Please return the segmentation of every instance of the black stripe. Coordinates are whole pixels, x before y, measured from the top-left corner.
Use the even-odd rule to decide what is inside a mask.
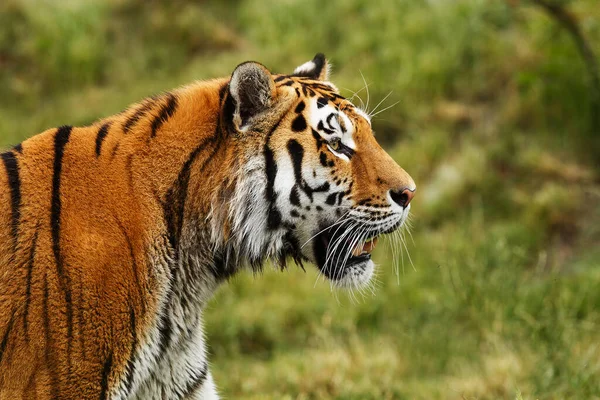
[[[269,146],[270,139],[281,123],[286,115],[283,115],[270,131],[267,135],[263,149],[263,154],[265,161],[265,168],[267,180],[267,186],[265,190],[265,198],[269,205],[267,220],[267,227],[270,229],[277,229],[281,223],[281,214],[275,205],[277,197],[274,188],[274,184],[277,172],[277,164],[276,164],[273,152]]]
[[[346,98],[334,92],[330,92],[327,94],[335,99],[342,100],[346,100]]]
[[[108,356],[104,363],[102,371],[101,380],[101,385],[100,400],[108,399],[109,390],[109,382],[108,382],[110,374],[112,367],[113,359],[113,355],[112,350]]]
[[[332,124],[332,119],[337,117],[337,113],[330,113],[326,118],[326,120],[325,120],[329,128],[334,129],[333,125]]]
[[[317,125],[317,129],[326,133],[330,135],[335,133],[335,131],[327,128],[324,125],[322,119]]]
[[[344,193],[343,191],[337,191],[339,192],[334,192],[328,195],[326,199],[326,204],[334,206],[337,201],[338,205],[339,205],[343,199]]]
[[[130,305],[130,329],[132,336],[132,341],[131,348],[127,363],[126,370],[125,389],[126,387],[126,396],[131,392],[133,380],[134,373],[135,353],[137,346],[138,338],[137,340],[136,321],[135,312],[134,308]]]
[[[317,107],[320,108],[321,108],[327,105],[328,103],[328,99],[324,97],[319,97],[317,100]]]
[[[308,89],[307,89],[306,85],[303,84],[301,87],[302,89],[302,91],[305,97],[308,97],[309,95]]]
[[[301,188],[313,203],[313,192],[325,192],[329,190],[329,183],[326,182],[316,188],[312,188],[303,178],[302,173],[302,165],[304,154],[304,149],[298,141],[292,139],[287,142],[287,149],[293,164],[294,175],[296,183],[295,187]]]
[[[302,164],[304,153],[304,149],[297,141],[292,139],[288,141],[287,145],[287,149],[292,161],[295,179],[296,183],[294,187],[296,191],[298,187],[302,189],[308,196],[311,202],[313,201],[312,191],[305,182],[302,176]]]
[[[70,286],[70,277],[64,269],[64,263],[61,251],[60,239],[61,217],[62,206],[60,189],[63,161],[65,146],[69,142],[72,126],[61,126],[56,133],[54,143],[55,150],[54,167],[52,186],[51,221],[51,226],[52,246],[55,259],[59,282],[65,298],[67,323],[67,351],[70,365],[70,357],[72,345],[73,329],[73,317],[72,300]]]
[[[44,277],[43,293],[42,302],[42,310],[43,322],[45,337],[45,359],[47,365],[50,359],[49,354],[51,339],[50,325],[49,314],[49,305],[48,307],[49,299],[49,292],[47,279],[47,275],[45,272]]]
[[[129,133],[132,127],[149,111],[154,104],[156,99],[154,96],[150,98],[145,100],[142,104],[125,122],[122,127],[125,134]]]
[[[60,251],[60,220],[62,208],[62,204],[60,196],[60,190],[62,167],[65,147],[69,140],[72,126],[63,126],[58,129],[55,136],[54,145],[55,154],[54,163],[52,187],[51,220],[51,226],[53,246],[53,250],[59,274],[59,276],[63,276],[63,270],[62,257]]]
[[[22,154],[23,150],[22,144],[20,143],[16,145],[13,148],[14,150],[20,154]]]
[[[272,230],[278,228],[281,223],[281,213],[277,210],[275,205],[277,198],[277,194],[274,189],[274,184],[278,169],[275,161],[273,152],[267,144],[265,144],[263,152],[265,160],[265,167],[267,178],[267,186],[265,190],[265,198],[269,205],[267,220],[267,227]]]
[[[29,339],[28,326],[28,313],[31,300],[31,290],[32,276],[34,264],[35,252],[37,244],[38,234],[38,230],[36,229],[33,240],[27,265],[26,283],[25,292],[25,302],[23,316],[23,326],[26,338]]]
[[[161,357],[166,351],[171,343],[173,331],[171,325],[171,320],[168,314],[168,308],[171,304],[173,295],[173,291],[172,288],[169,288],[163,309],[160,317],[161,325],[159,329],[160,342],[159,343],[159,357]]]
[[[182,394],[181,399],[186,399],[196,393],[196,391],[200,389],[206,380],[208,373],[208,363],[205,362],[203,367],[197,373],[186,386]]]
[[[324,84],[315,82],[311,82],[310,85],[312,88],[327,92],[327,95],[333,95],[332,91],[332,87]],[[338,95],[338,97],[339,97],[343,99],[343,97]]]
[[[288,152],[292,160],[294,173],[295,178],[296,182],[299,186],[303,186],[302,169],[302,163],[304,154],[304,150],[298,141],[292,139],[288,141],[287,146]]]
[[[59,384],[58,367],[55,363],[54,355],[51,353],[54,349],[54,343],[50,329],[49,304],[49,295],[48,278],[46,274],[44,274],[44,280],[42,304],[43,323],[45,336],[44,359],[45,363],[47,366],[50,374],[52,399],[59,399],[59,393],[60,389]]]
[[[158,130],[168,119],[172,117],[176,110],[178,103],[176,96],[170,93],[167,95],[168,101],[162,106],[158,115],[153,121],[151,127],[151,137],[154,138]]]
[[[314,137],[316,143],[316,147],[318,151],[322,145],[325,141],[319,134],[318,132],[311,128],[311,132],[313,137]],[[322,165],[326,166],[325,164]],[[321,154],[323,154],[322,152]]]
[[[115,220],[121,231],[126,241],[127,246],[132,262],[132,269],[136,286],[141,303],[141,312],[145,315],[146,308],[146,304],[143,299],[146,297],[144,293],[142,288],[142,284],[139,276],[138,265],[136,259],[133,243],[125,227],[118,218],[115,217]]]
[[[85,312],[86,299],[84,295],[85,291],[84,286],[83,276],[80,275],[79,278],[79,299],[78,297],[79,304],[77,308],[78,312],[78,324],[79,330],[78,334],[79,338],[79,345],[81,349],[81,355],[83,359],[87,359],[87,348],[85,342],[86,338],[85,325],[86,319],[84,314]]]
[[[7,174],[11,198],[11,229],[14,246],[16,247],[18,236],[18,231],[21,214],[20,210],[21,206],[21,187],[20,172],[17,158],[14,153],[12,151],[0,154],[3,161]]]
[[[199,155],[201,151],[205,149],[208,144],[215,144],[212,150],[198,170],[198,172],[202,171],[208,162],[213,158],[220,146],[222,135],[220,122],[218,122],[213,136],[199,144],[188,157],[179,173],[177,178],[167,193],[163,205],[164,214],[167,225],[169,241],[175,252],[175,258],[178,259],[179,245],[179,240],[183,226],[184,213],[192,165]]]
[[[8,339],[14,323],[15,310],[13,312],[7,326],[1,341],[0,342],[0,365],[1,363],[8,343]]]
[[[300,132],[304,131],[307,127],[306,118],[305,120],[304,116],[300,114],[293,121],[291,127],[294,132]]]
[[[304,101],[300,101],[297,105],[295,109],[295,113],[300,113],[305,109],[305,105]]]
[[[96,139],[96,146],[95,150],[96,152],[96,156],[99,157],[101,153],[102,144],[108,133],[109,128],[111,123],[107,122],[101,126],[97,134]]]
[[[225,94],[224,100],[222,100],[221,114],[222,122],[223,126],[227,132],[234,134],[238,131],[233,121],[236,106],[233,97],[229,94],[229,90],[223,94]]]
[[[178,258],[179,246],[179,241],[183,225],[185,206],[191,171],[191,166],[201,152],[205,147],[208,141],[204,141],[191,153],[181,169],[175,182],[168,191],[163,204],[165,219],[167,224],[168,238],[171,246],[175,252],[176,259]]]
[[[203,171],[207,164],[215,155],[219,149],[222,143],[222,133],[220,129],[220,124],[218,124],[215,135],[211,139],[197,147],[198,154],[192,154],[186,162],[183,167],[176,182],[167,194],[166,200],[163,206],[165,218],[167,222],[169,240],[175,252],[175,260],[179,260],[179,243],[183,227],[184,217],[191,167],[200,152],[206,145],[214,143],[214,146],[211,152],[197,169],[199,172]],[[177,280],[178,269],[173,269],[173,278]]]
[[[295,184],[290,193],[289,199],[291,204],[295,206],[299,207],[301,206],[298,188],[297,184],[296,186]]]

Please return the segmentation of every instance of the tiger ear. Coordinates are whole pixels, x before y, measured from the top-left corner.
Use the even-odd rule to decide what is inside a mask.
[[[272,105],[275,95],[275,83],[269,70],[262,65],[256,62],[246,62],[237,66],[235,70],[233,71],[229,85],[229,90],[234,102],[233,122],[237,129],[241,131],[245,130],[252,119],[266,110]]]
[[[328,61],[322,53],[318,53],[312,60],[305,63],[301,65],[295,69],[293,75],[296,76],[306,77],[317,80],[326,81],[328,80],[330,69],[330,65]]]

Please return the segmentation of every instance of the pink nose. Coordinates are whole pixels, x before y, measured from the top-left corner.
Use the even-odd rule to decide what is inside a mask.
[[[414,193],[416,189],[411,190],[407,188],[402,189],[397,191],[393,190],[390,191],[390,194],[393,201],[402,207],[407,207],[413,198],[414,197]]]

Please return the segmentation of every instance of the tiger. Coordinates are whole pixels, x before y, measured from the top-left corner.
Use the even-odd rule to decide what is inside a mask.
[[[229,77],[198,82],[146,99],[113,116],[84,127],[63,126],[41,132],[0,155],[0,399],[218,399],[217,389],[210,371],[202,322],[203,310],[217,288],[241,270],[261,271],[267,262],[285,269],[288,261],[315,264],[319,273],[340,288],[362,288],[371,280],[376,266],[370,256],[379,236],[396,231],[406,222],[416,187],[412,178],[382,149],[375,138],[369,115],[342,95],[329,78],[330,63],[321,52],[289,74],[275,74],[257,61],[238,65]]]

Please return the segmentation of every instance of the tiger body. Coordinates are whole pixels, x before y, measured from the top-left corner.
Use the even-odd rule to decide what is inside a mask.
[[[334,86],[323,80],[327,63],[320,55],[291,75],[273,75],[257,63],[240,64],[231,78],[200,82],[154,97],[85,128],[65,126],[40,133],[1,155],[0,181],[0,399],[217,399],[216,389],[210,373],[201,321],[203,308],[218,285],[244,267],[259,269],[268,258],[284,266],[286,258],[316,263],[322,273],[343,287],[357,287],[369,279],[373,269],[363,254],[351,267],[334,266],[328,245],[305,248],[301,245],[345,214],[343,210],[355,211],[355,230],[374,220],[381,221],[372,234],[394,231],[406,218],[415,182],[375,143],[367,117],[338,94]],[[331,135],[340,135],[340,153],[329,148]]]

